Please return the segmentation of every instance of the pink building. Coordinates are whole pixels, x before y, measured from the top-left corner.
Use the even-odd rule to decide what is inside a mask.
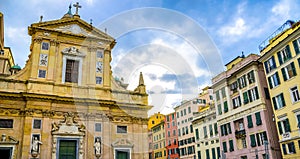
[[[223,157],[226,156],[226,159],[263,159],[268,157],[270,159],[278,159],[282,158],[281,156],[275,124],[273,117],[273,112],[268,91],[262,64],[258,61],[259,55],[251,54],[245,58],[244,56],[238,57],[233,60],[226,65],[227,70],[218,75],[212,79],[214,93],[216,98],[215,104],[216,108],[218,127],[219,127],[220,145]]]
[[[169,114],[165,116],[165,126],[166,142],[166,146],[168,159],[179,159],[178,142],[177,127],[176,114],[175,112],[170,114]]]

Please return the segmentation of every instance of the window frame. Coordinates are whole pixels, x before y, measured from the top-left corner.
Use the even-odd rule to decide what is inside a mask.
[[[119,134],[127,134],[128,132],[128,126],[126,125],[117,125],[116,128],[116,133]],[[121,127],[119,128],[124,127],[126,128],[126,132],[119,132],[119,130],[122,130],[118,128]]]
[[[292,103],[296,103],[300,101],[300,96],[298,86],[293,86],[295,87],[290,88],[290,93],[292,101]],[[294,89],[296,90],[291,90]]]

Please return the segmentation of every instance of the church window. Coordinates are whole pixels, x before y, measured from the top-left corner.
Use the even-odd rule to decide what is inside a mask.
[[[38,75],[39,78],[45,78],[46,76],[46,70],[39,70]]]
[[[0,128],[13,128],[13,119],[0,119]]]
[[[102,82],[102,77],[96,77],[96,84],[101,84]]]
[[[41,125],[42,121],[39,119],[34,119],[33,122],[33,129],[41,129]]]
[[[127,126],[117,126],[117,133],[127,133]]]
[[[103,58],[103,51],[99,50],[97,50],[96,54],[97,58]]]
[[[49,43],[45,42],[42,42],[42,50],[49,50]]]
[[[95,131],[97,132],[101,132],[101,123],[95,123]]]
[[[66,64],[65,78],[65,82],[79,83],[78,82],[78,77],[79,65],[79,61],[67,59]]]

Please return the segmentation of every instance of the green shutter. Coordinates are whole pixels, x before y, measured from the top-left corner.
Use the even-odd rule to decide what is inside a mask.
[[[286,149],[286,145],[284,144],[282,144],[282,149],[284,154],[286,155],[287,153]]]
[[[299,47],[296,39],[295,41],[294,39],[293,44],[296,54],[299,54],[300,52]]]
[[[268,64],[267,66],[267,61],[265,61],[264,64],[265,69],[266,73],[269,73]]]
[[[216,159],[216,157],[215,148],[212,148],[212,159]]]
[[[197,141],[199,138],[199,134],[198,129],[195,130],[196,137]]]
[[[274,88],[273,87],[271,79],[272,76],[270,76],[269,78],[268,76],[268,81],[270,89]]]
[[[255,135],[253,134],[254,135],[250,135],[250,137],[251,147],[255,147],[256,146]]]
[[[277,122],[278,130],[279,130],[279,134],[283,134],[282,125],[281,127],[281,122],[279,122],[281,121]]]
[[[234,147],[233,140],[229,140],[229,150],[230,152],[234,151]]]
[[[226,142],[223,142],[223,150],[225,154],[227,151],[227,147]]]
[[[287,52],[287,56],[289,60],[291,57],[292,57],[289,45],[286,46]]]
[[[280,84],[280,80],[278,72],[275,73],[276,77],[276,78],[278,82],[278,86]]]
[[[286,106],[285,100],[282,92],[281,94],[280,94],[283,106]]]
[[[231,128],[231,127],[230,123],[227,123],[228,131],[229,135],[230,134],[232,133]]]
[[[249,102],[248,97],[247,91],[243,93],[244,103],[245,104],[247,104]]]
[[[218,127],[216,122],[214,125],[214,128],[215,134],[218,134]]]
[[[256,125],[258,126],[262,124],[260,112],[256,112],[258,113],[255,113],[256,121]]]
[[[284,63],[283,62],[282,57],[280,52],[277,52],[277,56],[280,64]]]
[[[297,75],[296,70],[294,63],[293,61],[291,64],[291,65],[294,77],[295,76]]]
[[[224,113],[228,112],[228,105],[226,100],[224,103]]]
[[[286,119],[286,120],[285,124],[286,122],[285,127],[287,132],[291,132],[290,124],[289,123],[289,119]]]
[[[256,100],[259,99],[259,95],[258,88],[256,86],[255,88]]]
[[[286,73],[284,68],[281,68],[281,70],[283,77],[284,81],[286,81],[287,80]]]
[[[251,115],[248,115],[247,118],[248,124],[248,128],[252,128],[253,126],[252,118]]]
[[[276,101],[276,98],[274,97],[272,98],[274,109],[277,110],[278,109]]]

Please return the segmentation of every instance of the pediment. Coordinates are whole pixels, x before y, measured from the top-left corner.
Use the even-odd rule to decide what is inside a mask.
[[[95,27],[82,20],[78,18],[70,18],[68,19],[62,19],[50,21],[43,22],[37,23],[32,24],[29,28],[29,35],[31,31],[31,30],[38,29],[47,30],[45,31],[52,32],[50,31],[74,35],[77,36],[81,36],[85,37],[102,39],[108,41],[114,41],[114,38],[113,38],[104,32],[103,32]]]
[[[60,123],[53,122],[52,125],[52,130],[51,130],[53,135],[69,135],[84,136],[85,134],[86,129],[84,125],[83,124],[79,124],[75,119],[75,114],[71,112],[68,112],[64,114],[64,120],[59,122]]]
[[[134,146],[133,143],[131,143],[128,139],[122,138],[123,139],[119,139],[113,143],[112,144],[113,147],[117,147],[132,148]]]

